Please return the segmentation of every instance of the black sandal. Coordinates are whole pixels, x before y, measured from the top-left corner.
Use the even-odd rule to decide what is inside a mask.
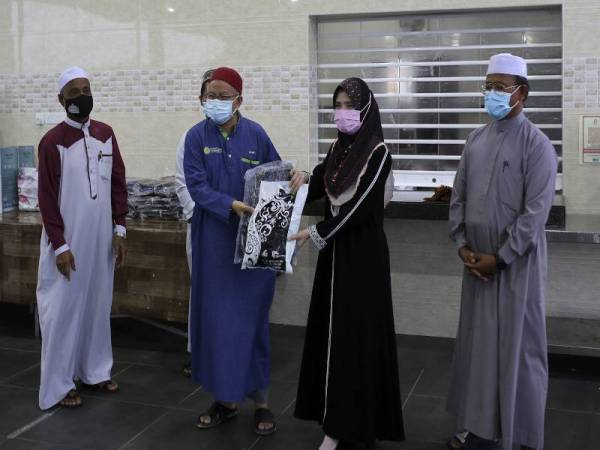
[[[257,408],[254,415],[255,429],[255,433],[261,436],[265,436],[272,435],[277,429],[277,427],[274,416],[270,410],[266,408]],[[260,429],[259,426],[261,424],[270,424],[271,427],[264,429]]]
[[[187,378],[191,378],[192,371],[191,364],[192,364],[190,359],[189,361],[184,364],[182,371],[183,376],[184,376]]]
[[[229,408],[221,403],[219,402],[214,402],[209,409],[200,415],[197,422],[196,427],[202,429],[207,429],[215,427],[219,425],[228,420],[232,419],[238,415],[238,408]],[[210,423],[203,423],[201,419],[204,417],[210,417]]]
[[[464,445],[461,441],[459,441],[454,435],[446,444],[446,450],[459,450],[463,449]]]

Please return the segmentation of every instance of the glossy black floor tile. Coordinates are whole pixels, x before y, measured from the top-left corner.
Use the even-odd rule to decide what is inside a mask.
[[[77,446],[75,443],[67,445],[54,444],[45,442],[41,442],[32,440],[27,440],[19,438],[15,439],[9,440],[2,445],[0,445],[0,449],[5,450],[94,450],[96,449]]]
[[[547,406],[547,408],[586,412],[600,411],[600,378],[594,380],[587,377],[581,377],[575,374],[571,376],[561,374],[558,376],[551,375],[549,380]]]
[[[0,386],[0,435],[7,436],[26,424],[45,414],[38,408],[38,394],[37,390],[25,389],[14,387]]]
[[[593,415],[589,413],[578,413],[553,410],[549,410],[546,415],[545,434],[545,450],[577,450],[598,449],[600,446],[590,447],[586,446],[593,418]]]
[[[75,445],[86,448],[92,448],[100,450],[109,449],[117,449],[167,411],[165,409],[98,398],[84,397],[84,403],[81,408],[73,409],[59,409],[50,417],[24,433],[20,437],[64,446]]]
[[[137,449],[160,450],[168,448],[179,449],[238,449],[247,448],[258,438],[253,434],[252,421],[252,411],[248,408],[240,408],[240,414],[235,418],[212,429],[200,430],[195,425],[197,417],[194,413],[183,411],[170,411],[149,427],[140,435],[126,445],[126,449]]]
[[[198,416],[213,400],[210,394],[181,375],[181,369],[188,356],[185,351],[186,339],[128,318],[113,320],[114,367],[113,378],[120,384],[121,392],[113,395],[83,390],[84,407],[74,410],[55,408],[49,412],[50,416],[23,432],[24,427],[46,414],[37,408],[40,340],[33,337],[28,316],[17,319],[15,329],[5,317],[0,319],[0,449],[47,450],[117,449],[124,447],[134,449],[255,450],[316,450],[322,439],[322,429],[317,423],[301,421],[293,417],[298,378],[304,341],[304,328],[275,325],[271,327],[272,381],[269,391],[270,405],[278,420],[279,430],[274,436],[260,438],[253,432],[253,405],[250,400],[241,404],[239,417],[213,430],[197,430],[195,424]],[[447,391],[449,387],[453,345],[452,340],[399,335],[397,342],[399,369],[408,442],[378,442],[378,450],[443,450],[443,444],[454,432],[454,419],[445,411]],[[545,450],[600,450],[600,366],[596,360],[554,356],[550,358],[551,377],[549,387]]]
[[[25,352],[0,349],[0,384],[6,381],[6,380],[39,364],[40,360],[39,354],[30,352]]]
[[[119,392],[112,394],[83,390],[83,395],[105,397],[109,396],[116,401],[140,402],[146,404],[155,406],[174,407],[182,401],[194,391],[195,387],[190,381],[172,368],[137,366],[139,365],[131,365],[112,378],[119,384]]]
[[[446,412],[446,399],[441,397],[430,397],[413,394],[408,401],[404,410],[405,428],[408,440],[444,443],[455,431],[455,421],[453,417]]]

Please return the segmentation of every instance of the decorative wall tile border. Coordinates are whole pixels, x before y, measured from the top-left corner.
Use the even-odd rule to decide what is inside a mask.
[[[197,67],[180,69],[98,71],[90,73],[96,112],[166,112],[199,110],[198,98],[201,78],[206,68]],[[245,66],[237,68],[244,79],[244,109],[250,111],[298,111],[307,110],[309,106],[310,66],[291,66]],[[60,111],[61,108],[56,99],[56,83],[59,73],[20,76],[12,75],[0,75],[0,113],[30,113]]]
[[[580,110],[600,108],[600,58],[594,57],[579,57],[575,58],[565,58],[563,66],[563,105],[564,109],[575,109]]]

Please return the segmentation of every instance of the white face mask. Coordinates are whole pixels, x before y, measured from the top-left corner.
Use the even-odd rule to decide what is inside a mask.
[[[205,115],[214,121],[219,125],[225,124],[227,122],[232,118],[234,113],[233,106],[235,99],[231,100],[227,100],[209,99],[205,103],[203,108]]]

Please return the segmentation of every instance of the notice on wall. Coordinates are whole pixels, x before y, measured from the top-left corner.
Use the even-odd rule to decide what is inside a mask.
[[[581,162],[584,164],[600,164],[600,116],[581,116],[580,125],[580,144]]]

